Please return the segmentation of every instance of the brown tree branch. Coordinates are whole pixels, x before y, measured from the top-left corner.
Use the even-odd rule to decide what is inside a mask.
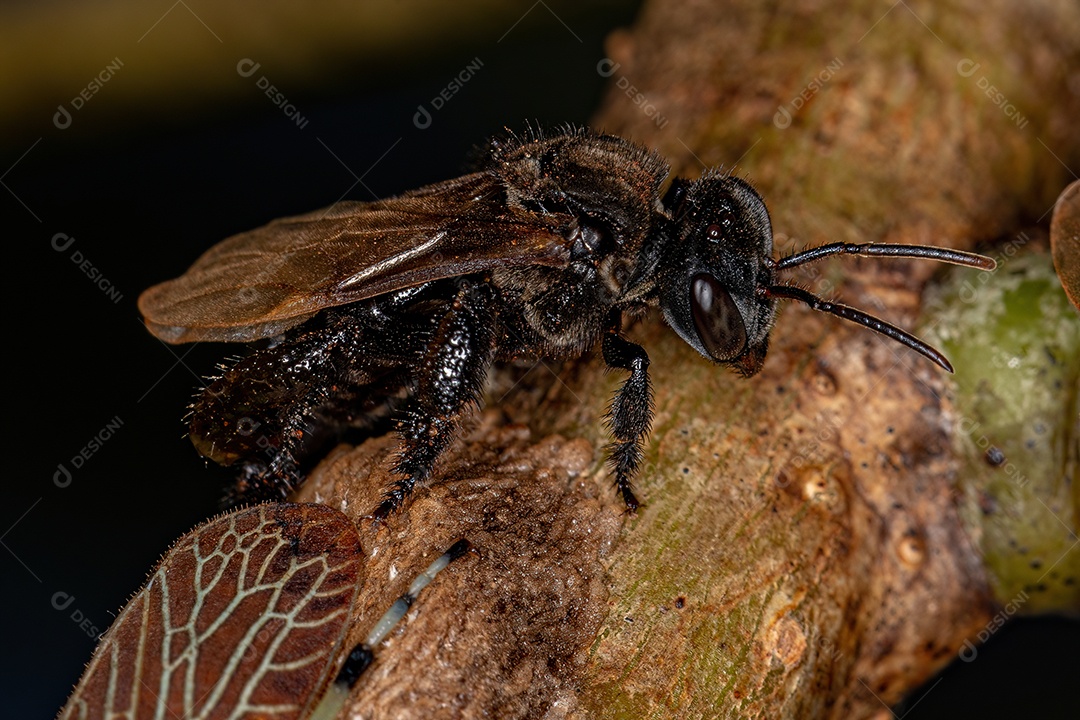
[[[992,578],[962,517],[972,496],[956,491],[964,467],[956,451],[950,379],[920,358],[863,330],[794,305],[782,311],[763,372],[749,381],[710,366],[654,318],[629,331],[651,354],[658,412],[639,486],[645,505],[635,518],[623,517],[603,467],[601,415],[621,377],[605,374],[598,357],[567,365],[555,375],[544,365],[499,373],[484,424],[443,464],[440,476],[382,528],[362,522],[362,538],[372,562],[356,632],[359,638],[412,574],[461,535],[482,550],[482,558],[450,569],[354,696],[354,707],[373,717],[412,716],[504,717],[866,717],[897,701],[954,656],[996,613]],[[962,248],[1005,235],[1049,208],[1080,153],[1074,126],[1080,104],[1066,74],[1080,56],[1080,10],[1072,2],[855,4],[836,8],[811,1],[774,5],[689,2],[648,5],[635,28],[610,40],[611,89],[595,125],[660,148],[685,175],[732,161],[758,185],[770,206],[781,252],[824,240],[934,243]],[[933,263],[846,259],[822,265],[803,281],[904,326],[913,325]],[[359,520],[386,486],[393,439],[380,439],[329,459],[299,496],[343,508]]]

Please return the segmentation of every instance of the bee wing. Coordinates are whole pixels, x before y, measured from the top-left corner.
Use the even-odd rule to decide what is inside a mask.
[[[151,333],[170,343],[197,341],[249,341],[274,336],[326,308],[346,304],[426,282],[511,265],[539,264],[565,268],[570,258],[564,231],[570,219],[567,215],[531,213],[509,207],[502,185],[488,173],[477,173],[419,189],[395,198],[373,202],[342,202],[321,211],[279,220],[222,241],[203,254],[183,276],[148,289],[139,297],[139,308]]]
[[[355,525],[340,511],[316,504],[266,504],[221,516],[189,532],[170,549],[145,587],[130,600],[103,638],[58,720],[123,717],[132,720],[155,718],[215,718],[264,716],[258,710],[270,707],[278,720],[300,720],[317,703],[332,679],[331,674],[344,646],[365,565]]]

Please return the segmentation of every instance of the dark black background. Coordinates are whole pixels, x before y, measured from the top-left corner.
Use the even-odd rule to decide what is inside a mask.
[[[0,206],[10,252],[4,274],[8,289],[6,444],[8,493],[0,514],[3,638],[0,649],[0,716],[16,718],[50,717],[58,710],[92,652],[94,640],[77,619],[104,631],[171,541],[214,512],[230,471],[206,467],[183,436],[182,408],[215,362],[236,349],[212,345],[167,347],[144,331],[134,303],[143,288],[181,273],[199,253],[221,238],[279,217],[325,206],[344,196],[364,201],[456,175],[473,145],[506,126],[586,122],[600,99],[605,80],[596,72],[605,33],[633,21],[633,7],[560,19],[543,6],[525,16],[505,39],[452,44],[433,54],[400,55],[371,65],[344,61],[316,87],[280,87],[309,123],[301,130],[253,86],[258,75],[274,76],[274,64],[268,61],[223,104],[196,103],[166,112],[150,107],[110,112],[107,87],[61,131],[53,125],[50,105],[0,139]],[[1026,622],[1001,630],[973,663],[961,664],[917,693],[896,713],[911,717],[1068,717],[1079,705],[1063,691],[1077,678],[1078,625],[1053,619]],[[412,122],[418,103],[427,103],[475,56],[484,66],[421,131]],[[123,295],[115,304],[69,259],[76,249]],[[116,417],[123,425],[77,470],[70,460]],[[70,486],[58,487],[52,480],[61,462],[73,471]],[[76,239],[63,253],[51,246],[57,232]],[[73,599],[63,611],[52,607],[57,592]]]

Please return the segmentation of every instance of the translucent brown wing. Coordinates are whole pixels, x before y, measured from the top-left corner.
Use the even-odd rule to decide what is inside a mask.
[[[109,718],[273,718],[289,720],[305,717],[324,691],[343,645],[358,591],[363,560],[357,530],[344,514],[320,504],[260,505],[223,516],[194,529],[171,548],[144,589],[129,602],[99,644],[83,676],[60,716],[61,720]]]
[[[273,336],[326,308],[342,305],[433,280],[488,270],[499,266],[536,264],[564,267],[570,258],[564,235],[569,219],[567,215],[532,213],[509,207],[502,185],[489,173],[477,173],[415,190],[398,197],[369,203],[343,202],[321,211],[278,220],[260,228],[231,237],[205,252],[183,276],[148,289],[139,299],[139,307],[151,332],[166,342],[211,341],[249,341]]]

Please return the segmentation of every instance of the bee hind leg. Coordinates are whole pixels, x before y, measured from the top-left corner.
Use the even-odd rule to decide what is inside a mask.
[[[465,286],[460,290],[432,336],[418,368],[416,388],[399,422],[402,449],[394,469],[398,477],[372,516],[377,520],[384,519],[397,509],[416,484],[429,476],[437,460],[455,439],[463,417],[479,404],[485,380],[495,355],[496,343],[496,319],[493,290],[483,282]]]

